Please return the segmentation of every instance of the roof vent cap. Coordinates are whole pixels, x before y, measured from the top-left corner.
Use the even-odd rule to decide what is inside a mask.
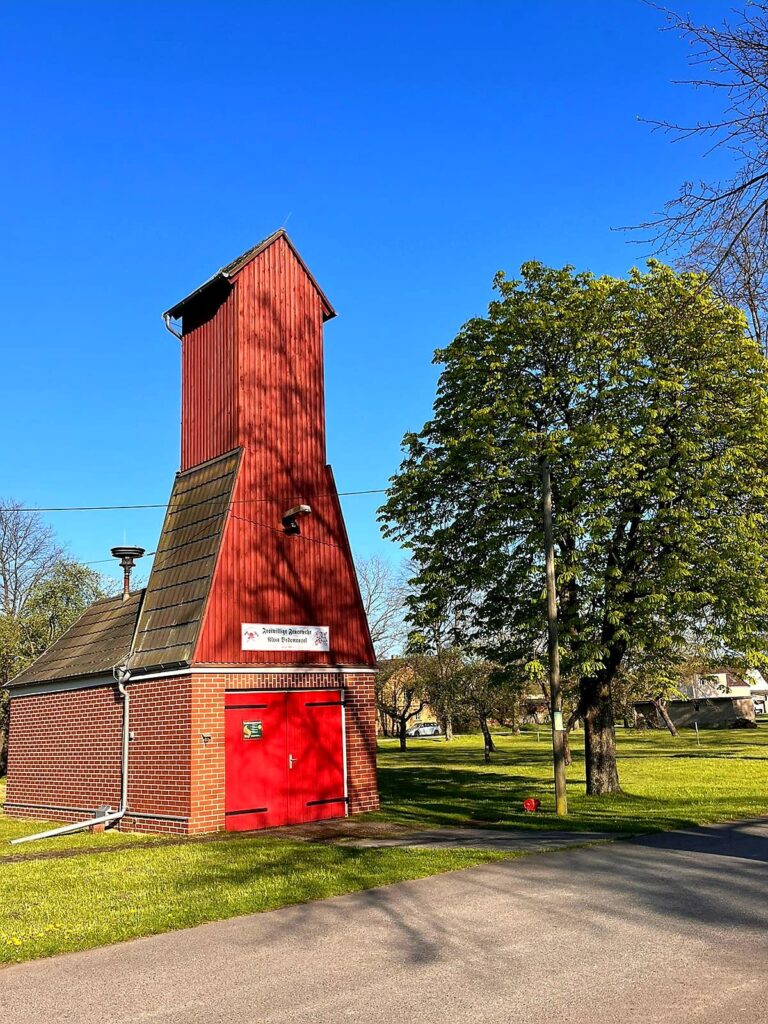
[[[137,546],[118,546],[111,549],[112,556],[119,560],[119,564],[123,569],[123,590],[122,599],[127,600],[130,593],[130,582],[131,572],[135,564],[135,560],[142,557],[145,553],[145,549]]]

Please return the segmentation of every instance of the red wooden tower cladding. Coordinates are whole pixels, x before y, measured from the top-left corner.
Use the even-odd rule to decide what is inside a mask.
[[[242,454],[228,523],[195,656],[201,662],[249,664],[373,664],[374,658],[333,477],[326,463],[323,370],[323,323],[336,314],[282,230],[237,261],[168,314],[182,319],[182,472],[240,447]],[[330,627],[331,651],[319,653],[242,651],[241,623],[317,623]],[[312,511],[301,518],[299,535],[285,533],[281,523],[284,512],[302,504]]]
[[[182,457],[147,589],[93,606],[49,651],[14,681],[7,811],[70,820],[96,806],[118,803],[120,827],[188,832],[249,828],[335,816],[377,807],[373,685],[375,660],[332,472],[326,464],[323,371],[323,324],[336,314],[284,231],[277,232],[224,268],[165,314],[166,324],[182,341]],[[125,736],[125,687],[131,695],[131,733],[126,772],[120,772],[120,714]],[[124,687],[116,687],[112,669],[118,664]],[[34,744],[42,726],[47,742]]]

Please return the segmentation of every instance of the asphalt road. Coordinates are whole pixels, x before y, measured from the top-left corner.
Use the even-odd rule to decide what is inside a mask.
[[[0,970],[0,1020],[5,1024],[137,1022],[254,1024],[361,1021],[372,1024],[397,1021],[500,1024],[667,1024],[763,1024],[768,1018],[768,821],[699,829],[510,861],[301,906]]]

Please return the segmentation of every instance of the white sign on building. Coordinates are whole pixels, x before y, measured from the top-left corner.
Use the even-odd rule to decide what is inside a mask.
[[[242,650],[263,651],[330,651],[329,626],[303,626],[299,625],[242,623]]]

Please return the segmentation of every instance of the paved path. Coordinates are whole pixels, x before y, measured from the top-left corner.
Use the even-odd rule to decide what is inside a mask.
[[[617,840],[617,833],[598,833],[567,831],[497,830],[480,828],[411,829],[395,836],[369,836],[337,839],[337,844],[356,848],[395,847],[491,849],[513,852],[540,852],[593,843]]]
[[[88,847],[52,848],[36,849],[29,853],[22,847],[11,847],[16,853],[0,853],[0,864],[34,860],[56,860],[79,857],[86,853],[90,856],[118,854],[131,850],[154,848],[160,843],[165,846],[229,842],[237,842],[246,836],[287,839],[291,840],[352,846],[358,848],[417,846],[415,847],[493,849],[515,852],[535,852],[617,839],[617,833],[511,829],[505,830],[474,827],[457,827],[416,829],[399,823],[370,821],[350,817],[300,825],[282,826],[250,833],[234,832],[170,838],[158,836],[148,840]]]
[[[768,900],[766,896],[768,821],[671,833],[488,865],[464,871],[25,965],[0,970],[0,1020],[3,1024],[159,1022],[163,1024],[337,1024],[344,1021],[473,1024],[762,1024],[768,1019]]]

